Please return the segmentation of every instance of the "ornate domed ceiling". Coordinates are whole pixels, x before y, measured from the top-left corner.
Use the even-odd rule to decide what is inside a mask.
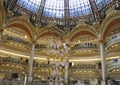
[[[32,23],[35,24],[39,25],[43,24],[47,24],[48,23],[53,22],[61,26],[68,27],[66,28],[71,28],[82,21],[83,22],[89,23],[90,24],[94,24],[91,22],[100,21],[100,17],[104,16],[103,15],[103,11],[101,12],[102,9],[111,4],[112,0],[10,0],[12,1],[9,6],[8,9],[18,13],[21,14],[21,13],[23,14],[27,13],[31,19]]]

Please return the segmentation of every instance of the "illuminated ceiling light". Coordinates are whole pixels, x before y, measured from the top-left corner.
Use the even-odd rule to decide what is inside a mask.
[[[88,52],[91,52],[91,50],[88,50]]]
[[[88,71],[91,72],[93,71]]]
[[[22,66],[19,67],[22,68]]]
[[[72,61],[72,66],[74,66],[74,63]]]
[[[26,72],[21,72],[24,74]]]
[[[39,74],[38,78],[42,77],[40,76]]]
[[[11,41],[10,44],[13,44]]]
[[[114,46],[111,46],[111,48],[114,48]]]
[[[79,40],[78,42],[80,43],[82,41]]]
[[[9,64],[6,65],[9,66]]]
[[[112,71],[115,72],[115,70]]]
[[[14,67],[14,65],[11,66]]]
[[[28,38],[26,34],[24,37],[27,38]]]
[[[79,51],[76,51],[77,54]]]
[[[120,71],[118,68],[117,71]]]
[[[43,50],[43,52],[46,52],[46,50]]]

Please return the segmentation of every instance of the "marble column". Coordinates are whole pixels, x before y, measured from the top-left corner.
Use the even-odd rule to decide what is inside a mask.
[[[77,85],[81,85],[81,81],[79,80],[78,79]]]
[[[90,85],[95,85],[95,80],[94,79],[90,79],[89,82]]]
[[[35,47],[35,43],[33,43],[32,46],[31,51],[31,55],[29,59],[29,63],[28,76],[28,80],[30,83],[33,79],[32,72],[33,74],[33,63],[34,57]]]
[[[27,75],[25,75],[24,81],[24,85],[26,85],[27,79]]]
[[[68,60],[66,60],[65,67],[65,85],[69,85],[68,82],[68,74],[69,64]]]
[[[105,74],[106,70],[105,61],[105,55],[104,51],[105,53],[105,48],[103,43],[104,42],[100,41],[100,50],[101,62],[101,66],[102,76],[102,80],[101,84],[104,85],[105,85]]]

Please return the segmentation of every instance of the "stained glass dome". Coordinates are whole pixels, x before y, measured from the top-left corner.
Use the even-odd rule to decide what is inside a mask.
[[[57,23],[58,24],[63,25],[68,24],[73,25],[80,21],[82,21],[80,20],[87,17],[88,20],[91,20],[97,18],[97,16],[101,16],[98,14],[100,11],[101,10],[112,2],[112,0],[16,0],[15,8],[16,6],[18,10],[19,9],[23,9],[35,15],[35,17],[38,16],[37,18],[42,20],[38,20],[42,22],[44,17],[44,21],[50,22],[52,21]],[[55,20],[56,19],[58,20]]]
[[[18,0],[17,3],[17,4],[26,9],[32,12],[37,13],[41,2],[41,0]]]
[[[107,4],[111,2],[113,0],[49,0],[45,0],[44,11],[44,16],[50,17],[63,18],[64,18],[65,14],[65,10],[69,9],[68,10],[69,16],[72,18],[76,17],[81,16],[92,14],[92,7],[90,1],[92,2],[95,1],[98,9],[99,9],[99,10]],[[18,5],[32,12],[37,14],[39,11],[40,6],[43,6],[42,0],[18,0],[17,3]],[[65,1],[66,1],[68,2],[66,3]]]

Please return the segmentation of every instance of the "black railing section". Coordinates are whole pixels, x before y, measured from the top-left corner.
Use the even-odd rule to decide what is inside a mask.
[[[96,65],[88,64],[81,64],[83,65],[79,65],[71,66],[70,69],[96,69]]]
[[[2,36],[2,39],[5,40],[9,40],[13,41],[24,44],[25,45],[30,46],[29,42],[23,40],[19,38],[14,37],[6,35]]]
[[[43,68],[48,67],[52,67],[52,65],[51,64],[39,63],[35,62],[37,63],[34,63],[34,66],[38,68]]]
[[[90,43],[82,43],[80,44],[75,44],[72,48],[72,50],[83,49],[87,48],[88,50],[88,48],[91,49],[98,49],[98,46],[96,44]]]
[[[36,44],[35,48],[38,49],[46,49],[48,47],[44,44]]]

